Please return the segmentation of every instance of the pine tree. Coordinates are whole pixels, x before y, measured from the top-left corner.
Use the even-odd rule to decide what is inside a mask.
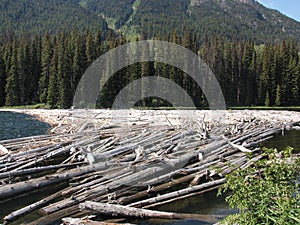
[[[51,38],[49,33],[47,32],[46,32],[43,38],[42,42],[42,46],[41,65],[42,68],[41,75],[39,82],[39,90],[40,102],[42,103],[46,103],[47,99],[48,92],[49,78],[50,72],[51,60],[53,53],[53,51],[51,43]]]
[[[58,44],[58,50],[57,48],[58,54],[58,69],[57,73],[59,82],[59,91],[58,106],[61,108],[70,108],[72,104],[73,97],[71,87],[71,76],[70,71],[71,73],[71,66],[69,65],[70,61],[69,63],[67,52],[68,52],[67,45],[68,47],[67,37],[65,33],[61,33],[59,37]]]
[[[32,71],[32,61],[30,53],[29,44],[27,41],[20,44],[18,50],[18,59],[19,77],[20,97],[20,104],[28,104],[32,101],[30,97],[32,90],[32,80],[33,76]]]
[[[39,96],[39,83],[41,75],[41,48],[42,50],[41,43],[41,38],[38,36],[36,36],[34,40],[31,41],[30,46],[30,52],[31,68],[31,72],[32,76],[30,80],[31,83],[30,88],[31,86],[29,93],[28,92],[29,97],[28,98],[30,99],[31,103],[38,103],[40,99]]]
[[[260,77],[259,91],[260,103],[265,103],[266,101],[266,94],[268,91],[270,105],[272,105],[275,103],[276,93],[276,64],[276,59],[274,51],[274,47],[270,45],[266,45],[264,49],[262,59],[262,73]]]
[[[3,50],[4,49],[0,48],[0,106],[3,106],[5,103],[5,91],[6,79],[5,66],[3,56]]]
[[[268,107],[270,106],[270,96],[268,91],[267,91],[265,99],[265,106]]]
[[[95,34],[94,43],[95,53],[95,57],[96,59],[100,57],[103,53],[101,36],[101,32],[99,29]]]
[[[77,33],[75,37],[74,44],[75,45],[72,67],[71,87],[73,95],[75,95],[75,92],[78,84],[80,80],[86,69],[85,63],[85,59],[83,41],[81,35]]]
[[[242,61],[242,75],[241,79],[242,89],[242,100],[243,98],[242,104],[244,104],[248,106],[254,105],[256,100],[255,91],[256,87],[255,76],[255,71],[256,57],[254,49],[254,43],[247,41],[244,46],[243,56]]]
[[[276,93],[275,106],[281,106],[281,88],[279,84],[278,84],[276,89]]]
[[[54,53],[51,61],[51,65],[49,78],[49,82],[47,100],[47,104],[52,108],[56,108],[58,107],[59,89],[58,70],[58,60],[57,51],[54,51]]]
[[[13,47],[11,60],[10,65],[11,66],[8,73],[6,84],[6,100],[5,105],[9,106],[13,106],[20,105],[20,95],[21,95],[20,91],[20,87],[18,62],[18,47],[17,43],[14,43]]]
[[[94,46],[93,37],[92,33],[88,30],[86,33],[86,52],[87,66],[90,66],[96,58],[95,55],[95,48]]]
[[[141,78],[145,78],[151,76],[152,76],[155,74],[154,69],[154,63],[152,62],[142,62],[141,65]],[[146,96],[147,98],[146,94],[148,91],[150,84],[146,81],[148,80],[142,80],[141,87],[141,103],[143,107],[148,106],[152,103],[148,100],[150,99],[144,99]],[[147,44],[146,48],[144,50],[143,48],[142,57],[143,59],[147,58],[150,53],[151,50],[149,45]],[[144,32],[142,35],[142,40],[147,40],[147,36]]]

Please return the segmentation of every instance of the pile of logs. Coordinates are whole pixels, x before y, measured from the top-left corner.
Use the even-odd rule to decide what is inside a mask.
[[[12,212],[4,218],[5,223],[9,223],[37,210],[42,216],[29,224],[51,224],[56,221],[61,221],[65,224],[114,224],[110,223],[98,222],[108,216],[150,218],[169,218],[173,219],[192,218],[210,222],[217,222],[220,218],[214,215],[206,215],[180,214],[154,211],[149,209],[175,201],[197,195],[219,188],[225,181],[225,175],[230,173],[237,168],[245,168],[261,158],[260,143],[270,139],[277,133],[281,133],[286,126],[296,126],[300,123],[282,124],[273,124],[251,117],[245,120],[224,124],[211,124],[203,117],[197,121],[181,121],[175,124],[166,117],[164,123],[151,123],[146,119],[132,117],[130,122],[120,119],[118,124],[112,124],[106,116],[96,114],[90,115],[88,119],[80,114],[66,113],[61,123],[52,129],[52,134],[4,141],[0,141],[0,201],[9,201],[20,196],[29,195],[42,188],[58,184],[64,184],[60,190],[32,204]],[[90,215],[97,215],[96,220],[92,221]]]

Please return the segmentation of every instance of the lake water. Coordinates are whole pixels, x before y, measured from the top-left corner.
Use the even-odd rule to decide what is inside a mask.
[[[6,112],[1,111],[0,114],[0,140],[3,140],[17,138],[46,134],[48,129],[50,128],[50,124],[44,123],[38,120],[34,117],[20,113]]]
[[[202,195],[182,200],[157,208],[157,210],[172,211],[182,213],[192,213],[222,215],[227,215],[235,212],[231,209],[230,209],[224,199],[224,196],[216,197],[217,193],[215,191]],[[40,122],[33,117],[26,115],[17,113],[5,112],[0,112],[0,139],[7,139],[45,134],[50,127],[48,124]],[[50,189],[44,189],[39,191],[31,196],[26,196],[18,199],[17,203],[14,201],[0,203],[0,219],[2,218],[10,212],[21,206],[25,206],[42,198],[56,191],[52,188]],[[265,143],[263,146],[281,149],[290,146],[299,152],[300,152],[300,131],[287,131],[284,136],[278,135],[273,139]],[[174,222],[157,220],[153,220],[149,221],[131,221],[137,224],[144,225],[155,225],[159,224],[170,225],[205,225],[209,223],[202,223],[198,221],[186,220]],[[25,223],[39,216],[35,213],[34,213],[22,219]],[[22,221],[18,221],[13,224],[18,224]]]

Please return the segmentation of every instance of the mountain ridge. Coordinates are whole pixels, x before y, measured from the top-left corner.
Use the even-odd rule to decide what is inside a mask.
[[[0,33],[12,31],[20,33],[34,33],[48,31],[51,33],[73,29],[82,30],[100,30],[104,33],[108,33],[109,27],[117,33],[120,32],[130,37],[140,36],[143,32],[147,34],[148,38],[157,37],[160,33],[172,35],[176,30],[176,34],[182,35],[187,28],[203,38],[204,40],[205,36],[220,35],[228,39],[252,40],[258,43],[272,42],[290,38],[295,39],[300,43],[300,22],[287,17],[276,10],[269,9],[255,0],[140,0],[51,0],[47,1],[37,0],[0,0]]]
[[[155,0],[82,0],[81,5],[96,13],[100,13],[109,18],[111,22],[116,22],[111,26],[118,30],[127,34],[135,33],[140,34],[143,30],[151,36],[155,36],[160,32],[167,32],[172,33],[174,29],[181,33],[187,27],[199,33],[203,33],[206,35],[219,34],[229,38],[252,39],[258,42],[273,41],[281,40],[287,38],[292,38],[300,40],[300,23],[282,14],[276,10],[269,9],[254,0],[167,0],[163,1]],[[110,6],[114,4],[115,8]],[[123,17],[119,15],[127,15]]]

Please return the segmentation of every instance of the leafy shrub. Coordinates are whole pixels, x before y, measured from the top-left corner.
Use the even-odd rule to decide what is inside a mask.
[[[230,206],[230,207],[239,209],[240,213],[228,217],[222,222],[227,224],[252,225],[264,224],[277,225],[287,225],[300,224],[300,191],[299,193],[300,162],[299,158],[292,157],[292,148],[288,148],[280,152],[276,150],[264,149],[264,158],[250,167],[244,170],[240,169],[227,176],[227,182],[224,187],[225,188],[219,190],[219,195],[223,192],[227,192],[231,193],[226,199]]]

